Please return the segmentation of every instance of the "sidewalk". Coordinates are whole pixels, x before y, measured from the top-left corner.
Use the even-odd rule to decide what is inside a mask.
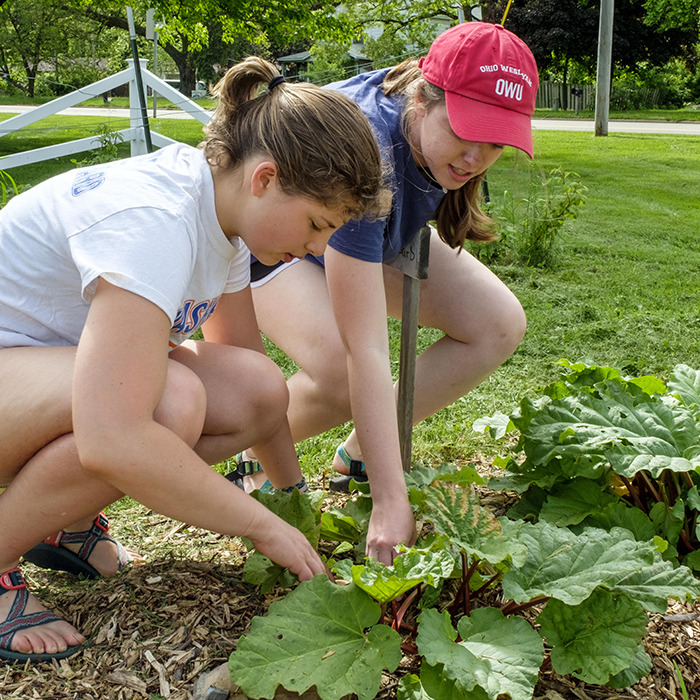
[[[129,118],[131,111],[127,108],[95,107],[73,107],[65,109],[58,113],[60,115],[83,116],[101,116],[107,118]],[[188,114],[180,110],[175,110],[157,109],[157,118],[178,119],[187,119],[191,118]],[[29,111],[38,105],[29,106],[21,105],[0,105],[0,113],[22,114]],[[152,119],[152,107],[147,110],[149,119]]]
[[[608,127],[608,133],[648,133],[684,135],[700,135],[700,121],[694,122],[676,122],[621,120],[610,120]],[[532,125],[535,130],[556,130],[594,132],[594,120],[562,119],[532,119]],[[130,110],[126,108],[92,107],[73,107],[63,110],[60,114],[69,115],[102,116],[106,118],[129,118]],[[189,115],[179,110],[172,110],[160,109],[157,113],[157,118],[174,119],[189,119]],[[19,114],[31,110],[34,106],[10,105],[0,105],[0,113],[8,113]],[[148,108],[148,118],[152,119],[152,109]]]

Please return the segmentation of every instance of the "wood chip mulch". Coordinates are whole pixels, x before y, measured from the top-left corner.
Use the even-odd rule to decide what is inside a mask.
[[[264,614],[270,604],[285,592],[261,597],[252,586],[242,582],[241,574],[245,551],[239,541],[178,524],[133,503],[110,513],[113,536],[148,557],[145,564],[128,569],[109,579],[88,581],[67,574],[43,571],[28,564],[22,566],[30,587],[45,605],[73,623],[89,639],[80,653],[63,661],[34,665],[0,664],[0,700],[88,700],[190,700],[195,680],[226,661],[240,636],[248,630],[252,617]],[[700,603],[689,605],[673,603],[665,615],[650,615],[649,633],[644,644],[655,665],[651,674],[632,687],[622,690],[586,684],[573,678],[559,676],[550,669],[541,672],[534,700],[683,700],[673,662],[680,668],[691,700],[700,699]],[[418,673],[417,657],[406,657],[395,674],[385,674],[379,700],[395,699],[398,680],[403,673]],[[487,505],[496,512],[508,506],[508,495],[486,494]]]

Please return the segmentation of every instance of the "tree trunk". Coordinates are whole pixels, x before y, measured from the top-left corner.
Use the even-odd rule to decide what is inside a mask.
[[[31,65],[26,62],[24,66],[27,79],[27,93],[28,97],[33,98],[35,93],[35,85],[36,81],[37,65],[29,66]]]
[[[162,47],[165,51],[174,61],[178,69],[180,80],[180,85],[179,90],[185,96],[190,97],[192,91],[195,87],[196,77],[196,70],[192,62],[193,54],[188,51],[188,41],[187,37],[181,35],[182,50],[179,50],[172,45],[163,45]]]

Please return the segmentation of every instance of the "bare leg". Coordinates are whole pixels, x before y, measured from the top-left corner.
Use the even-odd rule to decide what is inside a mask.
[[[464,250],[459,254],[450,248],[433,232],[431,240],[429,277],[421,283],[419,325],[441,330],[446,334],[422,353],[417,360],[416,368],[413,423],[416,424],[462,397],[478,385],[510,357],[517,348],[526,330],[526,319],[519,301],[491,271]],[[389,314],[401,318],[403,277],[396,269],[384,266],[384,276]],[[354,459],[362,459],[354,430],[346,442],[346,448]]]
[[[498,278],[466,251],[459,254],[442,242],[434,231],[431,241],[429,278],[421,283],[419,324],[444,331],[446,335],[421,354],[417,361],[414,419],[417,423],[460,398],[484,380],[515,351],[525,332],[525,316],[518,300]],[[292,266],[253,292],[257,315],[262,331],[303,368],[288,381],[290,396],[289,422],[295,443],[349,420],[350,410],[345,352],[333,316],[323,271],[311,263],[304,261]],[[403,275],[386,265],[384,278],[389,314],[401,318]],[[346,442],[346,450],[355,459],[362,459],[354,430]],[[338,471],[348,473],[344,465],[337,457],[333,462]]]
[[[72,378],[75,348],[17,348],[0,350],[0,383],[5,389],[0,400],[0,442],[4,448],[0,458],[0,483],[10,485],[0,497],[0,572],[15,568],[21,554],[53,532],[71,527],[75,530],[85,529],[102,508],[121,497],[121,492],[95,474],[84,470],[79,462],[72,433],[71,404]],[[193,445],[199,436],[204,417],[205,397],[201,383],[187,368],[171,363],[163,399],[155,414]],[[55,653],[82,641],[82,636],[70,624],[60,621],[17,632],[11,647],[18,652]],[[90,563],[114,567],[114,548],[109,542],[101,542],[96,548]],[[9,593],[0,597],[0,621],[6,618],[15,596]],[[30,597],[26,613],[44,610],[37,600]],[[27,518],[28,509],[37,513],[35,517]],[[17,522],[23,522],[23,528],[17,529]]]
[[[295,443],[339,425],[351,418],[346,353],[337,328],[330,302],[324,269],[305,260],[288,268],[264,285],[252,291],[260,329],[302,369],[288,380],[290,399],[288,417],[293,439]]]
[[[265,465],[267,475],[275,487],[283,488],[300,482],[301,474],[285,420],[289,397],[283,375],[270,359],[259,353],[222,344],[189,341],[171,352],[171,357],[191,369],[202,381],[207,393],[207,406],[203,432],[195,447],[197,454],[210,464],[215,464],[252,445]],[[282,459],[274,460],[266,459],[266,446],[277,438],[290,449],[283,456],[278,448],[274,454]],[[257,445],[264,441],[265,445]]]

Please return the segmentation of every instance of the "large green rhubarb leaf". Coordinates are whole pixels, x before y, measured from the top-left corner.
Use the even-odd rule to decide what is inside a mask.
[[[445,484],[437,483],[429,490],[424,518],[433,523],[437,532],[443,535],[456,546],[464,550],[471,556],[496,564],[510,557],[515,561],[522,561],[526,553],[524,547],[511,539],[502,537],[500,523],[488,510],[480,506],[476,495],[467,489],[451,488]]]
[[[606,685],[616,689],[625,688],[638,682],[642,678],[651,672],[653,664],[650,658],[644,650],[643,646],[640,646],[630,667],[613,676],[607,681]]]
[[[397,700],[435,700],[424,690],[419,677],[413,674],[407,674],[400,679],[397,692]]]
[[[415,465],[409,473],[405,474],[405,480],[411,505],[417,507],[419,515],[425,507],[430,485],[436,481],[445,481],[462,486],[467,487],[474,483],[483,484],[484,480],[473,467],[467,465],[460,467],[454,465],[444,464],[437,468],[433,468],[420,465]]]
[[[682,601],[691,601],[700,598],[700,583],[686,566],[675,567],[671,562],[663,561],[657,551],[653,564],[619,578],[613,583],[608,586],[611,592],[618,594],[626,594],[642,605],[648,611],[660,613],[665,613],[668,607],[667,598],[673,598]]]
[[[383,668],[393,673],[401,658],[399,634],[384,625],[377,625],[380,615],[380,607],[355,585],[339,586],[331,583],[327,577],[319,575],[301,584],[284,599],[271,604],[267,617],[253,619],[249,634],[241,638],[228,663],[232,678],[250,698],[273,698],[278,685],[301,694],[314,685],[322,700],[335,700],[354,692],[360,700],[372,700],[379,690]]]
[[[527,524],[513,529],[513,534],[518,542],[526,546],[528,552],[526,562],[520,567],[514,567],[504,575],[502,582],[504,595],[520,604],[540,596],[556,598],[570,605],[577,605],[587,598],[598,585],[612,585],[622,578],[642,570],[654,562],[653,544],[649,542],[637,542],[629,531],[621,528],[613,528],[610,532],[587,527],[579,536],[566,529],[542,522],[535,524]],[[508,538],[510,526],[504,521],[504,533]]]
[[[264,595],[272,591],[275,586],[279,585],[284,588],[291,587],[297,580],[297,576],[290,571],[272,561],[267,557],[256,550],[248,554],[244,565],[242,579],[248,583],[260,587],[260,593]]]
[[[679,364],[674,369],[672,376],[668,383],[668,388],[669,392],[679,397],[686,406],[690,407],[698,418],[700,418],[700,371],[693,369],[688,366],[683,364]]]
[[[650,540],[654,537],[655,529],[648,516],[638,508],[629,506],[619,501],[609,505],[602,511],[588,517],[582,522],[583,526],[610,530],[614,527],[622,527],[632,532],[637,540],[642,541]]]
[[[365,591],[381,604],[386,603],[422,583],[436,588],[440,581],[449,577],[454,569],[454,561],[449,552],[444,549],[440,551],[418,551],[410,550],[401,554],[394,559],[393,565],[389,566],[374,560],[367,560],[367,564],[352,566],[352,580],[360,588]]]
[[[361,539],[362,532],[353,518],[345,513],[337,509],[332,509],[322,514],[320,536],[324,539],[334,541],[356,543]]]
[[[562,527],[581,523],[586,517],[601,512],[609,505],[617,501],[615,496],[602,490],[599,484],[589,479],[577,478],[569,482],[555,485],[548,496],[539,514],[541,519]]]
[[[432,700],[492,700],[482,687],[476,684],[471,691],[464,690],[462,682],[464,679],[456,679],[450,676],[443,664],[432,665],[423,660],[420,673],[420,679],[424,693]]]
[[[634,661],[646,632],[648,619],[641,605],[626,596],[616,596],[602,589],[596,589],[588,599],[576,606],[569,606],[557,600],[550,600],[538,618],[541,634],[553,648],[550,654],[554,670],[561,674],[570,674],[589,683],[606,684],[611,677],[630,667]]]
[[[454,698],[456,693],[447,694],[450,684],[466,698],[486,697],[493,700],[502,694],[507,694],[514,700],[530,700],[544,656],[542,641],[526,620],[519,617],[505,617],[497,608],[481,608],[460,619],[457,630],[462,641],[456,643],[457,633],[452,626],[447,612],[440,613],[433,609],[423,611],[419,617],[419,629],[416,643],[427,664],[433,667],[424,675],[421,671],[421,679],[428,694],[438,700]],[[436,674],[442,675],[442,683],[434,683]]]
[[[279,491],[269,494],[257,490],[250,494],[267,508],[303,533],[316,550],[318,545],[320,530],[321,514],[320,507],[325,494],[321,491],[302,493],[296,489],[289,493]]]
[[[643,469],[648,470],[655,479],[665,469],[676,471],[688,471],[700,466],[700,457],[697,453],[700,440],[700,428],[690,410],[678,403],[672,404],[647,394],[632,384],[613,380],[595,386],[597,391],[564,397],[543,405],[541,409],[532,419],[522,438],[527,457],[536,464],[545,464],[553,458],[594,458],[609,462],[617,473],[630,478]]]

